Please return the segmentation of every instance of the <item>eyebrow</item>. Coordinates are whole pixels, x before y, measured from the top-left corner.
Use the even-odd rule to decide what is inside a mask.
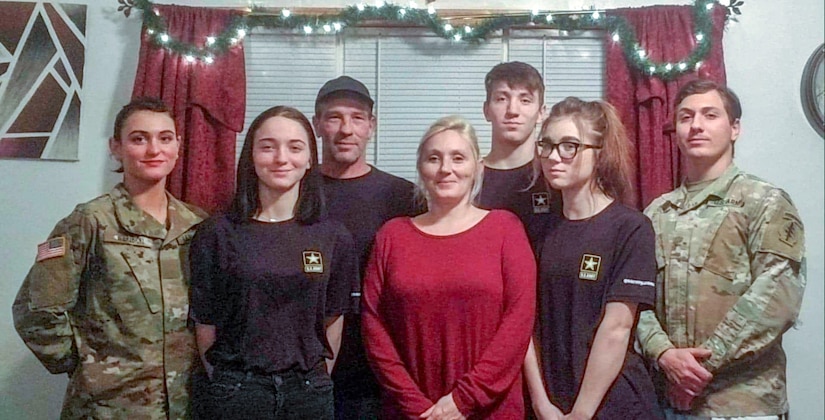
[[[722,110],[723,109],[715,106],[707,106],[700,108],[698,111],[704,113],[710,111],[714,111],[721,112]],[[689,113],[694,114],[696,113],[695,109],[684,107],[678,109],[677,114],[682,113]]]
[[[146,135],[151,134],[151,132],[146,130],[133,130],[126,135],[129,136],[136,134],[141,134]],[[174,131],[170,130],[163,130],[158,132],[158,134],[170,134],[174,135],[175,133]]]
[[[561,138],[558,142],[554,142],[552,138],[548,136],[544,136],[539,140],[542,142],[554,144],[557,144],[565,142],[576,142],[581,143],[580,139],[574,136],[565,136]]]
[[[273,137],[263,137],[261,138],[255,139],[255,142],[259,143],[264,142],[268,142],[275,143],[279,142],[277,141],[279,140]],[[290,139],[286,139],[285,142],[288,143],[298,143],[307,144],[309,143],[305,140],[300,138],[294,138]]]

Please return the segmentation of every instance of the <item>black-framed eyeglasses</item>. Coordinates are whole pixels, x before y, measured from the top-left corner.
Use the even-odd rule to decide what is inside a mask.
[[[539,149],[539,154],[541,158],[548,158],[552,154],[553,150],[558,150],[558,154],[561,159],[574,159],[579,149],[601,149],[603,146],[584,144],[576,142],[564,141],[558,143],[554,143],[545,139],[543,139],[536,142]]]

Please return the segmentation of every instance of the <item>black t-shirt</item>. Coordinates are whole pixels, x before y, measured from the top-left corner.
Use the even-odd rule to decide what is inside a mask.
[[[650,221],[639,212],[615,202],[590,219],[573,221],[558,217],[554,218],[537,250],[539,258],[538,315],[537,326],[545,384],[554,403],[565,412],[571,409],[582,381],[589,353],[607,302],[630,302],[639,304],[638,311],[651,308],[655,301],[655,285],[656,271],[654,234]],[[621,373],[606,396],[596,418],[605,419],[637,419],[658,418],[659,414],[653,385],[639,354],[634,351],[631,337]]]
[[[561,206],[560,196],[554,191],[547,187],[540,172],[537,174],[538,178],[533,183],[533,164],[529,163],[518,168],[505,170],[484,167],[482,188],[478,197],[479,206],[486,209],[504,209],[515,213],[523,223],[530,239],[533,244],[549,222],[551,215],[560,213]]]
[[[363,274],[370,256],[375,236],[378,230],[386,221],[399,216],[412,216],[422,213],[426,208],[416,204],[414,197],[415,186],[411,182],[387,173],[373,167],[370,172],[360,177],[345,179],[324,177],[324,190],[329,217],[342,223],[352,233],[355,243],[355,251],[359,257],[359,267]],[[336,392],[350,395],[379,397],[380,389],[369,366],[361,337],[360,316],[356,313],[345,315],[344,332],[341,348],[333,375],[336,386]]]
[[[267,223],[251,220],[245,223],[234,223],[226,216],[217,216],[203,223],[192,241],[190,250],[191,282],[190,317],[199,323],[216,326],[216,341],[206,354],[207,360],[216,367],[265,373],[280,372],[296,368],[307,371],[332,353],[325,334],[324,319],[353,311],[351,296],[360,293],[360,278],[351,235],[339,222],[327,219],[306,226],[293,220],[279,223]]]

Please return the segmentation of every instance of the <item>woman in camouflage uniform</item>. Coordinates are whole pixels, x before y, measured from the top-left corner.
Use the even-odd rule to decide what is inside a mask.
[[[113,136],[109,142],[111,153],[122,164],[123,181],[107,194],[80,205],[54,228],[47,241],[38,245],[36,261],[25,280],[13,304],[15,327],[23,340],[51,373],[67,373],[70,379],[60,418],[84,418],[176,419],[189,417],[189,375],[197,356],[193,329],[187,326],[189,284],[186,257],[195,226],[206,216],[201,210],[177,200],[165,190],[166,180],[179,157],[180,141],[168,108],[160,101],[140,98],[125,106],[116,117]]]

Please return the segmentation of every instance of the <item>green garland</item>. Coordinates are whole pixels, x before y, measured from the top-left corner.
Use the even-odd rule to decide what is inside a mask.
[[[128,17],[133,8],[143,11],[143,23],[147,34],[156,45],[184,56],[190,62],[200,60],[211,64],[215,56],[222,54],[241,41],[248,31],[254,28],[290,29],[308,34],[334,34],[350,26],[356,26],[367,21],[383,21],[427,27],[438,36],[452,41],[474,44],[482,42],[497,31],[517,26],[535,26],[564,30],[602,29],[611,33],[614,41],[621,43],[625,56],[632,66],[645,73],[664,79],[670,79],[699,68],[711,45],[712,12],[717,0],[696,0],[693,5],[696,45],[688,56],[675,62],[656,62],[648,58],[648,54],[638,41],[634,30],[624,18],[597,11],[567,12],[535,11],[517,15],[504,15],[480,19],[475,26],[452,26],[449,20],[439,18],[434,8],[405,7],[390,3],[369,6],[362,4],[347,6],[339,14],[311,15],[297,15],[284,8],[276,15],[264,13],[263,9],[254,8],[249,15],[235,17],[220,34],[205,39],[201,45],[188,44],[173,38],[166,33],[166,22],[149,0],[118,0],[121,10]],[[727,16],[738,15],[742,0],[730,0]]]

